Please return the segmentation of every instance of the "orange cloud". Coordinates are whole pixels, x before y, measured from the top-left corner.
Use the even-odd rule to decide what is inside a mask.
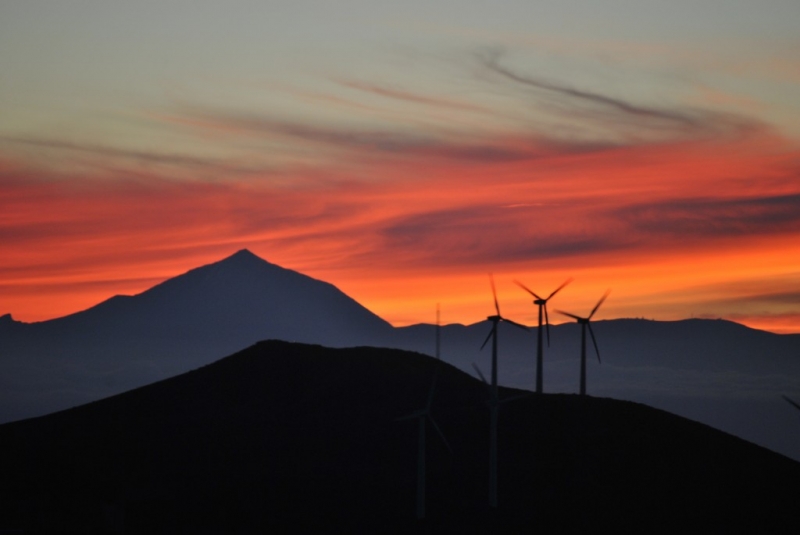
[[[200,134],[211,130],[229,145],[264,144],[269,165],[236,166],[206,158],[153,154],[53,141],[5,140],[0,158],[0,309],[22,320],[39,320],[79,310],[117,293],[136,293],[159,281],[246,247],[268,260],[331,282],[396,325],[428,320],[436,302],[441,302],[445,321],[473,323],[492,311],[486,272],[494,271],[506,314],[533,323],[531,300],[509,281],[517,277],[533,288],[554,288],[570,275],[577,279],[559,298],[559,308],[588,311],[607,287],[615,289],[599,317],[639,316],[669,319],[712,314],[766,326],[769,318],[790,318],[800,310],[798,303],[766,298],[765,280],[800,272],[800,257],[795,246],[800,235],[800,152],[769,127],[749,119],[691,109],[658,109],[510,71],[493,59],[485,65],[512,91],[535,95],[555,117],[571,116],[593,131],[609,130],[607,137],[554,135],[543,129],[475,130],[463,135],[446,128],[411,129],[390,124],[362,127],[212,110],[181,110],[164,124]],[[30,158],[30,150],[45,159],[50,150],[99,164],[56,170]],[[429,106],[437,99],[359,84],[350,88]],[[746,281],[762,284],[758,292],[745,288]]]

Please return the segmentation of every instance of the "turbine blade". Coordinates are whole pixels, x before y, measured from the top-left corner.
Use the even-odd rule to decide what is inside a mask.
[[[493,295],[495,308],[496,310],[497,316],[501,316],[500,310],[499,307],[493,275],[490,272],[489,277],[490,275],[490,281]]]
[[[597,354],[598,362],[601,363],[598,345],[590,323],[587,323],[588,329],[590,333]]]
[[[551,298],[568,284],[574,280],[572,277],[570,277],[548,296],[547,301]]]
[[[549,319],[546,304],[542,305],[544,309],[545,322],[547,337],[547,342],[549,348],[550,346],[550,340]]]
[[[797,403],[785,395],[781,396],[789,403],[799,410],[800,410],[800,404]]]
[[[502,320],[524,330],[529,331],[528,327],[513,321],[505,318],[501,318]]]
[[[451,454],[453,453],[452,449],[449,444],[443,433],[436,422],[431,415],[427,415],[430,422],[439,435],[443,442],[446,447]]]
[[[488,386],[488,383],[486,379],[482,373],[479,367],[473,362],[472,365],[474,369],[484,384]]]
[[[491,337],[495,334],[496,326],[496,322],[490,331],[487,337],[481,346],[480,349],[481,350],[485,347]]]
[[[604,301],[608,296],[609,295],[611,290],[609,288],[603,295],[595,306],[591,312],[588,317],[588,319],[591,319],[592,317],[599,308]]]
[[[538,298],[538,296],[531,290],[519,281],[517,280],[512,281],[533,296]]]
[[[566,312],[560,310],[556,310],[557,313],[568,316],[574,319],[579,321],[583,319],[585,319],[576,315]]]

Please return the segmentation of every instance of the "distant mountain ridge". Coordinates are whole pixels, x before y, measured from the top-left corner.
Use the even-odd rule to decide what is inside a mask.
[[[395,328],[332,285],[267,262],[244,249],[220,261],[188,271],[134,296],[115,296],[91,308],[65,317],[32,324],[14,321],[10,315],[0,316],[0,422],[41,415],[116,394],[203,366],[261,340],[276,339],[336,347],[379,346],[434,354],[435,325]],[[588,367],[588,394],[641,402],[698,420],[800,460],[800,428],[794,410],[779,397],[784,394],[800,396],[800,335],[776,335],[720,320],[687,320],[674,322],[622,319],[594,323],[603,362],[598,364],[590,347]],[[577,392],[579,340],[578,326],[571,323],[551,327],[552,345],[545,348],[544,392],[570,393]],[[528,333],[501,323],[499,337],[499,375],[502,385],[533,389],[536,328]],[[474,361],[488,374],[490,350],[478,350],[491,327],[485,320],[472,325],[446,325],[441,328],[442,359],[471,374]]]
[[[594,327],[603,363],[598,363],[592,347],[588,349],[588,394],[640,402],[710,425],[800,460],[800,414],[781,399],[782,395],[793,395],[800,399],[800,334],[780,335],[754,329],[725,320],[690,319],[677,321],[619,319],[594,322]],[[551,393],[573,393],[578,391],[579,374],[580,328],[574,322],[551,327],[551,347],[545,346],[544,371],[544,391]],[[536,328],[530,334],[500,323],[499,378],[503,385],[533,390],[535,377]],[[492,326],[486,321],[471,326],[449,325],[441,328],[441,354],[443,359],[468,372],[474,362],[487,371],[490,365],[490,351],[478,349]],[[398,328],[394,347],[430,353],[436,328],[431,324]]]

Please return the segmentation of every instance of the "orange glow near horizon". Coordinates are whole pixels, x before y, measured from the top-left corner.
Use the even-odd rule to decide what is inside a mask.
[[[176,179],[163,170],[109,171],[98,165],[93,172],[56,172],[10,156],[0,163],[0,257],[0,313],[10,312],[19,321],[39,321],[85,309],[113,295],[138,293],[165,279],[247,248],[266,260],[330,282],[396,326],[432,321],[436,302],[441,303],[444,323],[474,323],[492,312],[487,272],[494,272],[504,314],[531,325],[536,319],[529,297],[511,282],[517,278],[538,292],[549,292],[570,276],[576,279],[552,307],[582,313],[589,310],[607,287],[614,290],[597,317],[642,317],[669,320],[691,317],[727,317],[754,327],[780,332],[800,332],[800,180],[797,150],[767,130],[724,140],[675,142],[603,148],[586,153],[562,151],[526,159],[471,161],[448,159],[424,147],[414,158],[375,157],[358,152],[345,167],[305,166],[276,176],[257,172],[216,182]],[[510,151],[527,143],[506,138]]]
[[[689,20],[685,6],[671,1],[635,10],[626,1],[577,10],[522,1],[505,10],[485,1],[457,11],[433,4],[362,2],[348,7],[320,2],[315,17],[295,4],[205,2],[192,11],[166,1],[157,12],[136,2],[48,2],[14,2],[0,17],[0,312],[23,322],[43,321],[84,310],[118,294],[133,295],[194,268],[216,262],[246,248],[267,261],[328,282],[396,326],[433,321],[437,302],[445,322],[471,324],[493,313],[488,273],[494,274],[504,315],[532,325],[537,317],[529,296],[512,282],[517,278],[538,292],[549,292],[570,276],[576,279],[551,305],[577,314],[590,310],[608,287],[612,292],[597,318],[641,317],[662,320],[720,317],[779,333],[800,333],[800,64],[796,1],[719,10],[719,2],[693,2]]]

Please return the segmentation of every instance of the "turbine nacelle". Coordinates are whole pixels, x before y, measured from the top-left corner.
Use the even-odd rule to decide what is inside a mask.
[[[487,321],[491,321],[493,324],[492,328],[481,346],[481,350],[485,347],[489,340],[497,336],[497,329],[498,325],[501,321],[506,322],[524,330],[529,331],[528,327],[503,317],[501,315],[494,282],[492,275],[490,273],[490,280],[496,313],[495,315],[487,316]],[[492,358],[496,359],[496,355]]]
[[[607,290],[597,303],[590,313],[588,317],[581,317],[574,314],[558,310],[556,312],[574,319],[582,327],[581,332],[581,365],[580,388],[580,394],[585,396],[586,390],[586,330],[588,330],[598,358],[598,362],[601,363],[599,350],[591,323],[591,319],[605,300],[611,291]]]
[[[452,451],[448,442],[431,414],[431,408],[433,401],[435,390],[439,372],[439,368],[436,368],[428,394],[425,407],[412,412],[404,416],[396,418],[395,421],[402,421],[416,419],[427,419],[433,426],[441,438],[448,450]]]
[[[498,394],[498,377],[497,354],[498,328],[501,321],[507,322],[517,327],[528,331],[527,327],[502,317],[493,278],[489,273],[495,311],[497,313],[486,318],[492,322],[492,328],[481,346],[481,350],[492,339],[492,352],[491,383],[487,382],[480,370],[475,366],[478,374],[489,389],[490,423],[490,456],[489,465],[490,469],[489,496],[489,503],[492,508],[497,508],[497,414],[499,405]]]
[[[541,331],[542,323],[542,319],[544,319],[544,325],[546,328],[548,348],[550,344],[549,317],[547,309],[547,302],[574,279],[570,277],[552,292],[551,292],[547,298],[543,298],[519,281],[514,279],[515,283],[535,298],[533,304],[539,307],[539,328]],[[541,353],[540,350],[537,354],[537,370],[541,370]],[[537,392],[541,392],[541,388],[538,384],[541,380],[537,378],[537,388]]]
[[[395,421],[418,420],[418,449],[417,472],[417,492],[416,515],[419,520],[425,517],[425,490],[426,486],[425,479],[426,425],[429,422],[441,439],[448,451],[452,454],[452,450],[447,440],[432,415],[431,410],[439,368],[440,367],[436,367],[428,394],[425,407],[409,414],[395,419]]]

